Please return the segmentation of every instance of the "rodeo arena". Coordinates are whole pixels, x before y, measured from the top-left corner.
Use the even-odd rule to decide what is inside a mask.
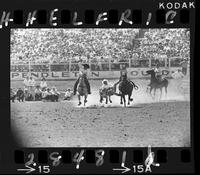
[[[145,147],[149,145],[159,147],[190,147],[190,141],[190,30],[183,28],[168,29],[164,28],[158,29],[97,29],[84,28],[80,29],[11,29],[10,48],[10,81],[11,127],[19,143],[25,147]]]

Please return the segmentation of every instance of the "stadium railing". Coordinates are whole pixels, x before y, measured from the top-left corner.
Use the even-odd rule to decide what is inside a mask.
[[[172,67],[180,67],[180,63],[183,59],[180,57],[172,57],[172,58],[152,59],[151,58],[147,59],[128,59],[117,62],[107,61],[109,62],[89,62],[90,68],[91,71],[118,71],[124,68],[124,67],[129,68],[147,68],[147,67],[151,68],[155,66],[158,61],[160,66],[161,67],[169,68]],[[65,72],[63,71],[70,72],[74,72],[79,71],[79,63],[73,63],[69,61],[70,62],[52,63],[37,63],[29,62],[17,64],[15,63],[11,63],[10,71],[13,72]]]

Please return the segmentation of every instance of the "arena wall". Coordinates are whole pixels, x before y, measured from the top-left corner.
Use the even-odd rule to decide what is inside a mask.
[[[48,80],[72,80],[77,79],[79,72],[30,72],[32,73],[26,72],[12,72],[11,71],[10,76],[11,81],[20,81],[30,75],[33,76],[34,79],[40,79],[43,77],[44,77]],[[89,71],[88,77],[91,79],[105,79],[103,78],[110,79],[115,79],[120,77],[120,71]],[[131,78],[146,78],[150,76],[146,74],[146,71],[150,69],[148,68],[128,68],[128,77]],[[179,67],[175,67],[171,68],[161,68],[162,70],[162,74],[165,76],[170,78],[172,73],[179,69],[182,69]]]

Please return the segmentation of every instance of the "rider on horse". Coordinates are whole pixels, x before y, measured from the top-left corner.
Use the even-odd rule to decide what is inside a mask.
[[[84,76],[84,80],[87,87],[88,93],[89,94],[91,94],[91,90],[89,82],[87,78],[87,70],[89,67],[89,65],[87,64],[82,64],[81,66],[80,64],[79,76],[76,82],[75,81],[74,90],[74,95],[75,95],[77,90],[77,86],[79,82],[81,76],[81,74],[83,78]]]
[[[115,84],[115,86],[119,84],[123,81],[123,77],[125,77],[127,81],[134,85],[134,88],[138,88],[133,82],[133,80],[132,82],[129,78],[128,80],[127,73],[128,73],[125,65],[123,68],[123,69],[120,70],[120,77],[119,81]]]
[[[157,63],[155,68],[154,69],[155,74],[156,78],[158,81],[159,82],[163,81],[162,80],[162,70],[160,68],[159,63]]]

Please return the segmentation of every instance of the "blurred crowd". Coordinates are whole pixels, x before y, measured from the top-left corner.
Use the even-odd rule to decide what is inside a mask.
[[[53,63],[58,64],[69,62],[71,71],[76,71],[79,67],[75,64],[79,62],[85,63],[86,62],[91,64],[93,70],[109,70],[108,63],[112,63],[112,67],[120,67],[119,62],[130,65],[130,59],[132,64],[139,64],[139,66],[147,66],[148,63],[142,60],[155,59],[162,59],[174,57],[179,57],[182,59],[188,59],[190,54],[190,31],[187,29],[166,29],[161,29],[11,29],[11,64],[26,64],[30,62],[38,64],[43,63],[47,65],[35,66],[33,69],[37,71],[48,71],[49,69],[48,65]],[[64,69],[69,70],[69,65],[60,65],[60,69]],[[51,67],[52,72],[53,71],[59,70],[59,65]],[[27,64],[26,68],[23,65],[22,69],[28,70],[29,68]],[[144,33],[141,36],[140,33]]]

